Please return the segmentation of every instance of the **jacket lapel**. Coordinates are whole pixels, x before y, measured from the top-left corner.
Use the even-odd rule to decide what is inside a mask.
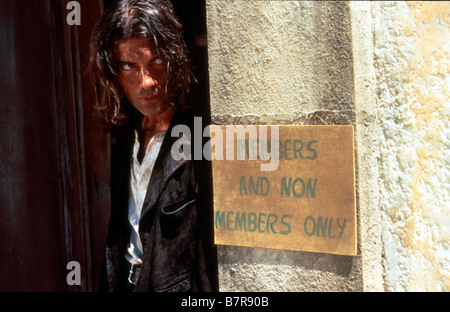
[[[149,226],[151,226],[148,221],[148,216],[153,208],[156,204],[164,187],[169,179],[177,169],[188,161],[183,159],[179,160],[175,160],[171,154],[171,149],[173,145],[180,137],[172,137],[171,133],[174,126],[180,123],[181,119],[181,116],[177,114],[173,118],[170,126],[166,133],[153,169],[143,205],[141,214],[140,225],[140,229],[145,229]]]

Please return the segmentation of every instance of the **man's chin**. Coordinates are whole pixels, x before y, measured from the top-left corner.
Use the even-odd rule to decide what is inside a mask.
[[[153,117],[161,116],[166,114],[170,114],[172,110],[173,109],[169,109],[173,106],[159,103],[149,103],[147,104],[142,104],[139,110],[144,116]]]

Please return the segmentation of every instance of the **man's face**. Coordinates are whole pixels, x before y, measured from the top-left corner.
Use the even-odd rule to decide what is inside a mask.
[[[164,92],[165,78],[165,67],[162,60],[158,57],[154,50],[150,48],[150,45],[147,39],[139,38],[131,38],[122,41],[117,45],[115,51],[118,62],[119,70],[119,78],[125,94],[134,107],[145,116],[158,116],[165,112],[170,106],[165,99]]]

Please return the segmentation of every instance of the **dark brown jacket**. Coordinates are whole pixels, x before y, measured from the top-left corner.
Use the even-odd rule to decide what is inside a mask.
[[[139,278],[134,291],[160,292],[165,291],[213,291],[208,273],[214,275],[215,257],[212,245],[211,218],[212,207],[202,207],[202,202],[208,202],[199,197],[198,172],[197,161],[189,160],[175,160],[171,154],[172,144],[180,138],[171,136],[171,129],[178,124],[186,124],[192,129],[192,119],[186,114],[175,114],[165,137],[155,163],[142,209],[139,227],[144,256]],[[112,136],[111,155],[111,194],[112,202],[111,215],[105,251],[105,262],[100,287],[104,291],[121,291],[121,281],[127,274],[121,265],[130,234],[130,226],[127,218],[131,157],[134,139],[133,121],[129,126],[124,127]],[[207,250],[206,254],[212,259],[205,259],[205,243]],[[211,266],[210,272],[205,266]]]

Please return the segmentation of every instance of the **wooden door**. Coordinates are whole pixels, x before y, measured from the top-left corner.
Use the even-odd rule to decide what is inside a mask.
[[[108,137],[96,124],[92,117],[92,97],[90,86],[83,77],[83,69],[87,62],[90,32],[102,9],[101,1],[80,0],[81,12],[81,26],[69,26],[66,21],[68,1],[60,0],[0,0],[0,219],[0,291],[89,291],[95,289],[101,264],[104,239],[108,217],[109,196],[108,191]],[[66,281],[67,272],[66,266],[69,261],[79,261],[81,270],[81,285],[69,286]]]

